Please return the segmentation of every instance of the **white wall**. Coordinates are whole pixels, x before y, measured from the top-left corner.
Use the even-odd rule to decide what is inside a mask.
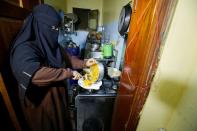
[[[196,125],[197,117],[197,24],[197,0],[179,0],[172,23],[166,40],[156,76],[152,85],[150,93],[144,107],[139,123],[137,131],[159,131],[159,128],[164,128],[168,131],[197,131],[197,123]]]

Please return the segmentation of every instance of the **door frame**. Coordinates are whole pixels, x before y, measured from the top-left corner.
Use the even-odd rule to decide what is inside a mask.
[[[140,113],[143,107],[151,86],[151,84],[155,74],[161,53],[161,48],[165,42],[165,41],[169,28],[178,0],[145,0],[137,1],[139,0],[134,0],[133,11],[131,16],[130,25],[127,42],[125,56],[125,60],[120,82],[120,84],[114,108],[111,131],[135,131],[137,127],[140,117]]]

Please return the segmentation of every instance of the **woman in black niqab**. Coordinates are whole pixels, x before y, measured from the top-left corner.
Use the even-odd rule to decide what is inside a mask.
[[[82,68],[88,65],[94,64],[94,61],[89,60],[86,62],[83,61],[70,56],[63,51],[58,43],[58,30],[56,30],[61,21],[60,17],[57,13],[51,6],[43,4],[44,5],[39,5],[33,9],[33,12],[27,17],[21,30],[17,36],[11,48],[10,57],[10,62],[13,74],[17,80],[19,87],[20,97],[21,103],[27,122],[29,126],[32,131],[71,131],[71,127],[69,122],[67,110],[67,104],[65,84],[63,81],[67,78],[79,76],[76,72],[74,74],[69,68]]]
[[[58,44],[58,31],[53,29],[52,30],[52,26],[57,26],[60,22],[61,21],[59,16],[55,10],[51,7],[47,5],[40,5],[36,7],[35,7],[32,13],[26,19],[21,31],[20,32],[17,36],[13,46],[12,46],[10,55],[11,59],[10,62],[15,76],[20,83],[23,88],[27,88],[31,77],[27,76],[32,76],[35,71],[38,70],[41,65],[41,64],[45,63],[49,66],[57,68],[62,67],[63,67],[63,61],[59,45]],[[39,62],[41,58],[43,61],[43,63]],[[16,52],[20,52],[21,53],[16,53]]]

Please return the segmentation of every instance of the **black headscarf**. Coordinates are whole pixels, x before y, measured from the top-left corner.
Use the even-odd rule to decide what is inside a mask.
[[[27,17],[21,30],[17,36],[11,48],[10,57],[10,62],[14,76],[15,76],[20,86],[21,87],[25,89],[29,86],[30,81],[34,73],[43,65],[55,68],[63,67],[63,60],[61,51],[60,47],[58,43],[58,31],[53,29],[61,22],[61,21],[60,17],[56,11],[51,6],[45,4],[39,5],[34,8],[32,13]]]

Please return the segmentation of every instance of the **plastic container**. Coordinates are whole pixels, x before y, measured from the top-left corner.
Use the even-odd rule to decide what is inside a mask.
[[[103,48],[103,57],[109,59],[107,58],[111,58],[113,54],[113,48],[112,44],[110,44],[106,43],[105,45],[104,43],[102,50]]]

